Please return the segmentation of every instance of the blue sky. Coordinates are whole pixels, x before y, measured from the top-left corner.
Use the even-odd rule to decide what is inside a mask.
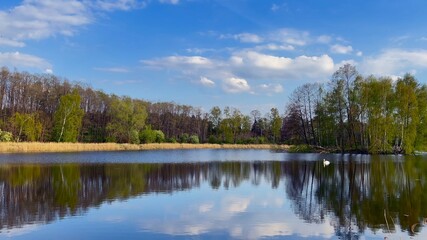
[[[175,0],[33,0],[15,1],[0,2],[0,65],[36,73],[51,73],[74,81],[78,81],[106,92],[154,101],[169,101],[201,107],[205,112],[215,105],[236,107],[247,113],[256,108],[265,113],[272,107],[277,107],[282,113],[290,94],[296,87],[308,82],[326,82],[335,70],[345,63],[355,64],[360,73],[397,78],[407,72],[413,73],[421,83],[427,82],[427,2],[420,0],[376,0],[372,1],[352,0]]]

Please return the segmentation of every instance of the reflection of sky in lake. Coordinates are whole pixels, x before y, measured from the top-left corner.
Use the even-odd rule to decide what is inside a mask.
[[[175,238],[191,238],[198,237],[211,239],[222,238],[255,239],[268,237],[279,238],[291,238],[314,239],[335,238],[334,221],[327,215],[322,223],[308,223],[298,217],[293,211],[291,206],[292,202],[287,198],[283,190],[283,183],[276,189],[272,189],[269,183],[261,182],[256,188],[249,182],[242,183],[239,187],[227,190],[221,187],[217,190],[213,190],[208,184],[203,184],[200,188],[169,194],[150,194],[123,201],[115,201],[103,204],[98,208],[92,209],[84,216],[70,217],[45,225],[32,224],[13,229],[4,229],[0,234],[0,238],[10,238],[53,239],[61,235],[60,239],[127,239],[145,237],[150,239]],[[384,239],[388,234],[380,231],[374,234],[367,229],[360,239]],[[396,229],[396,233],[390,239],[405,239],[409,237],[406,233],[399,233],[400,229]],[[425,231],[418,234],[414,239],[426,239]]]
[[[374,158],[364,155],[351,156],[309,154],[306,161],[298,159],[305,155],[278,154],[267,151],[256,152],[250,151],[201,151],[190,157],[192,151],[185,152],[173,159],[194,161],[204,155],[214,159],[222,157],[244,159],[236,162],[219,162],[142,164],[121,164],[118,156],[110,158],[115,164],[34,164],[3,164],[0,169],[0,196],[8,202],[1,202],[1,217],[0,239],[146,239],[226,239],[230,238],[245,239],[274,238],[301,239],[402,239],[427,239],[426,224],[423,219],[425,213],[426,159],[404,159],[398,156]],[[82,157],[79,161],[98,162],[100,155],[83,154],[74,156]],[[142,153],[141,159],[153,159],[146,156],[161,156],[161,152]],[[383,210],[387,208],[388,222],[393,232],[388,234]],[[320,159],[326,156],[332,162],[330,166],[324,168]],[[69,193],[68,198],[60,199],[55,198],[57,192]],[[137,156],[126,153],[119,158],[126,162],[125,156]],[[71,210],[74,198],[78,207]],[[259,158],[263,161],[248,161],[253,158]],[[282,161],[264,161],[278,158]],[[55,159],[62,154],[53,155]],[[172,152],[163,152],[168,156]]]
[[[151,216],[140,221],[140,226],[142,230],[168,234],[173,235],[190,235],[209,234],[209,232],[218,233],[232,237],[247,239],[274,236],[286,236],[290,235],[309,236],[331,237],[334,233],[334,228],[327,223],[321,224],[315,228],[308,228],[309,224],[306,224],[295,216],[289,206],[289,201],[285,199],[285,195],[283,191],[277,190],[272,190],[270,186],[262,184],[256,188],[247,183],[241,185],[238,189],[226,190],[222,189],[209,193],[212,190],[207,186],[202,186],[201,189],[193,192],[184,192],[178,193],[175,197],[177,200],[154,212]],[[152,201],[147,201],[146,204],[155,208],[157,204]],[[157,202],[159,199],[152,199]]]

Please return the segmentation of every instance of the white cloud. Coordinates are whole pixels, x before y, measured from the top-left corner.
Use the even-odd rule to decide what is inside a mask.
[[[212,62],[207,58],[199,56],[192,56],[188,57],[180,56],[172,56],[166,58],[166,61],[173,64],[189,64],[193,65],[210,67],[212,64]]]
[[[179,0],[159,0],[160,3],[172,4],[175,5],[179,3]]]
[[[223,34],[219,35],[219,38],[222,39],[232,39],[245,43],[259,43],[263,42],[263,38],[256,34],[250,33],[241,33],[237,34]]]
[[[294,29],[287,28],[283,28],[277,30],[266,33],[261,36],[253,33],[228,34],[220,34],[219,37],[221,39],[234,39],[242,42],[251,43],[257,43],[266,42],[279,45],[286,46],[304,46],[310,43],[322,41],[327,41],[328,36],[324,35],[317,38],[311,37],[309,31],[302,31]],[[216,33],[213,34],[218,36]]]
[[[194,54],[202,54],[208,52],[213,52],[218,51],[212,48],[188,48],[187,47],[186,52]]]
[[[49,68],[47,68],[46,70],[45,68],[45,73],[49,74],[53,74],[53,70]]]
[[[271,8],[272,11],[274,12],[280,9],[280,6],[276,4],[273,4]]]
[[[18,53],[20,52],[9,52],[1,53],[0,51],[0,66],[19,67],[27,67],[40,69],[40,70],[48,72],[48,70],[52,71],[52,65],[44,59],[41,58],[33,55]]]
[[[257,50],[263,50],[278,51],[282,50],[283,51],[290,51],[295,50],[294,46],[290,45],[279,45],[277,44],[271,43],[269,44],[257,46],[254,48]]]
[[[299,52],[296,50],[310,44],[327,44],[334,40],[329,35],[311,36],[309,32],[285,28],[273,31],[260,35],[250,33],[230,34],[222,35],[216,32],[210,32],[206,36],[226,39],[234,39],[242,42],[263,43],[249,48],[241,48],[227,49],[221,57],[211,58],[202,55],[207,51],[198,49],[188,49],[186,51],[197,54],[192,56],[171,56],[142,60],[140,61],[144,66],[159,70],[177,71],[182,74],[183,78],[193,82],[197,79],[202,79],[194,83],[212,87],[213,83],[199,77],[204,76],[209,80],[214,79],[222,82],[223,90],[230,93],[251,92],[256,91],[261,93],[274,94],[283,92],[283,82],[296,80],[309,81],[322,81],[330,77],[336,67],[333,59],[326,54],[320,55],[294,55]],[[334,50],[341,53],[353,51],[351,46],[335,45]],[[256,81],[277,81],[277,83],[263,85],[259,83],[255,83],[256,88],[251,88],[249,82],[253,83]],[[285,51],[293,51],[291,56]]]
[[[249,50],[231,53],[228,60],[220,59],[212,59],[199,56],[172,56],[147,60],[141,60],[142,64],[155,70],[172,70],[182,74],[186,78],[191,81],[202,76],[220,80],[223,82],[223,90],[230,93],[248,92],[252,90],[248,84],[248,80],[252,81],[267,80],[285,81],[300,80],[317,80],[327,78],[332,74],[335,69],[335,65],[333,59],[327,55],[315,56],[307,56],[303,55],[292,58],[261,53],[256,51]],[[283,91],[278,85],[269,85],[267,91],[271,94]],[[202,85],[213,85],[208,81],[204,80]],[[259,90],[265,93],[266,87],[262,88],[257,88],[254,90]],[[200,85],[203,82],[199,81]]]
[[[243,52],[240,56],[243,60],[245,64],[250,65],[253,67],[264,69],[274,70],[283,69],[290,65],[292,61],[290,58],[283,57],[279,57],[271,55],[264,54],[253,51],[246,51],[248,52]]]
[[[64,1],[66,0],[47,0],[43,1],[31,0],[25,0],[22,4],[7,11],[0,11],[0,32],[4,38],[17,42],[21,42],[30,39],[41,39],[50,37],[56,34],[67,35],[73,35],[77,27],[85,25],[92,22],[91,16],[88,8],[83,2],[74,0]]]
[[[96,12],[103,11],[112,11],[119,10],[126,11],[145,7],[151,0],[98,0],[94,1],[84,0],[24,0],[21,4],[12,8],[5,10],[0,10],[0,46],[21,47],[25,46],[25,41],[32,40],[38,40],[48,38],[57,35],[73,36],[80,27],[93,23]],[[178,4],[180,0],[159,0],[160,3]]]
[[[146,7],[147,3],[146,1],[130,0],[97,0],[95,6],[101,9],[102,10],[109,11],[120,10],[127,11],[133,9]]]
[[[241,78],[233,77],[228,78],[224,79],[223,84],[223,90],[230,93],[235,93],[248,92],[250,89],[250,87],[248,83],[245,79]]]
[[[316,56],[306,56],[304,55],[292,58],[270,55],[265,54],[253,51],[247,51],[236,54],[236,56],[242,59],[240,64],[235,64],[235,68],[236,73],[240,73],[252,77],[250,78],[291,80],[309,78],[319,78],[332,73],[334,69],[334,62],[328,55]]]
[[[234,38],[242,42],[247,43],[259,43],[263,41],[263,39],[259,36],[255,34],[247,33],[242,33],[240,34],[234,35]]]
[[[362,64],[362,70],[367,73],[372,74],[389,76],[398,75],[402,75],[402,73],[413,71],[419,69],[423,69],[427,68],[427,50],[414,50],[392,49],[387,49],[377,56],[373,56],[365,58]]]
[[[153,60],[142,60],[143,63],[149,66],[160,67],[158,66],[169,67],[175,67],[193,65],[200,67],[212,67],[213,64],[211,60],[207,58],[199,56],[170,56],[168,57],[155,59]]]
[[[206,77],[203,77],[203,75],[200,79],[200,84],[201,84],[206,87],[213,87],[215,86],[215,82]]]
[[[326,35],[322,35],[318,37],[317,38],[317,42],[323,44],[327,44],[331,42],[332,40],[332,38],[330,36]]]
[[[128,73],[129,71],[129,69],[122,67],[117,67],[103,68],[97,67],[95,68],[94,69],[94,70],[107,72],[118,73]]]
[[[273,4],[270,9],[271,9],[271,11],[275,12],[282,9],[286,11],[288,11],[289,10],[287,4],[285,3],[281,3],[283,4]]]
[[[359,51],[355,54],[358,56],[362,56],[363,54],[363,52],[361,51]]]
[[[348,45],[349,46],[339,45],[341,44],[336,44],[332,46],[331,47],[331,52],[338,54],[348,54],[352,52],[353,50],[352,46]]]
[[[284,29],[280,29],[271,33],[270,32],[269,39],[270,39],[274,41],[280,42],[292,45],[301,46],[307,45],[310,41],[311,41],[309,32],[305,31],[301,31],[293,29],[289,29],[285,28]]]
[[[262,84],[257,87],[261,90],[260,91],[264,92],[268,94],[275,93],[279,93],[283,92],[283,86],[280,84]]]
[[[395,44],[400,45],[411,38],[410,36],[406,35],[401,35],[403,36],[399,36],[390,38],[390,41],[394,43]]]
[[[0,37],[0,46],[4,46],[19,47],[24,47],[25,45],[25,43],[23,42],[10,39],[5,39],[7,38]]]

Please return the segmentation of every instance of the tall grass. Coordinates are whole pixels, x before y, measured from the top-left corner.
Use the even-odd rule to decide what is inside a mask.
[[[248,145],[232,144],[191,144],[169,143],[164,143],[142,144],[138,145],[134,144],[101,143],[56,143],[26,142],[5,142],[0,144],[0,153],[24,153],[47,152],[72,152],[95,151],[115,151],[138,150],[157,150],[180,149],[284,149],[284,150],[288,149],[288,145],[252,144]]]

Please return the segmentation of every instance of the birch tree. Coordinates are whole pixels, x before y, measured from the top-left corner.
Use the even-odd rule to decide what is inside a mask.
[[[58,142],[76,142],[82,124],[82,120],[84,113],[80,106],[80,96],[76,90],[71,93],[64,95],[60,99],[59,106],[57,110],[54,115],[54,139]]]

